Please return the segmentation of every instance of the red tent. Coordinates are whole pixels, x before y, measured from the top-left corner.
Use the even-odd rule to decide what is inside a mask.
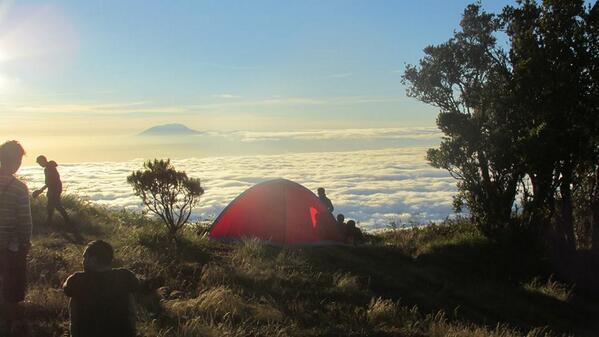
[[[333,216],[315,194],[300,184],[284,179],[277,179],[258,184],[250,188],[241,194],[225,208],[213,224],[209,232],[211,238],[227,240],[245,238],[257,238],[279,244],[306,244],[342,242],[342,236]]]

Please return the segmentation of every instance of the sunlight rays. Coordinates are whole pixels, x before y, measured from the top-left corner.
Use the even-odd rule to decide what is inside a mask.
[[[62,70],[69,61],[77,45],[77,38],[74,27],[66,12],[60,7],[53,5],[18,5],[12,1],[0,1],[0,92],[6,100],[6,94],[16,89],[17,85],[21,83],[24,78],[33,82],[48,74],[53,74]]]

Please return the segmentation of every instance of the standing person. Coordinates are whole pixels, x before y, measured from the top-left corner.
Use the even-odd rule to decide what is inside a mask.
[[[323,187],[319,187],[317,190],[319,199],[326,205],[329,212],[331,213],[335,210],[331,201],[326,195],[325,190]]]
[[[28,186],[13,175],[20,169],[25,151],[17,141],[10,141],[0,145],[0,275],[5,306],[4,310],[6,323],[11,335],[24,327],[20,304],[25,299],[26,285],[26,258],[31,246],[32,222]]]
[[[138,290],[139,282],[135,275],[127,269],[112,269],[113,249],[109,243],[101,240],[96,240],[89,243],[83,254],[83,272],[77,272],[68,277],[63,286],[64,294],[70,298],[70,331],[72,337],[136,337],[135,310],[132,294]]]
[[[34,198],[35,198],[47,188],[47,217],[46,224],[51,226],[54,212],[56,209],[61,214],[67,226],[71,228],[71,225],[68,214],[64,208],[61,201],[62,183],[57,167],[57,163],[54,161],[48,161],[46,157],[42,155],[37,157],[37,163],[44,168],[45,180],[45,185],[41,188],[32,193]]]

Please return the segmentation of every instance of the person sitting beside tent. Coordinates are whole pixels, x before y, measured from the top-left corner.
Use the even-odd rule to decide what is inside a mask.
[[[339,230],[339,231],[343,236],[345,239],[347,231],[346,228],[345,218],[343,214],[339,213],[336,218],[337,220],[337,227]]]
[[[325,204],[330,213],[333,213],[334,209],[333,205],[331,201],[326,195],[325,190],[323,187],[319,187],[317,190],[320,201]]]
[[[360,229],[356,227],[356,224],[354,220],[349,220],[346,225],[346,242],[350,244],[356,245],[363,244],[365,241],[364,235]]]

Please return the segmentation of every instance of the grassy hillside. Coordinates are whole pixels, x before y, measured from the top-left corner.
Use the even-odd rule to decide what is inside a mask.
[[[493,246],[466,222],[458,222],[418,229],[396,231],[369,237],[369,244],[359,247],[285,248],[266,246],[252,240],[228,245],[213,242],[202,237],[199,225],[188,227],[177,247],[166,240],[159,224],[129,212],[112,212],[69,196],[66,205],[82,228],[86,240],[101,238],[115,245],[117,265],[128,267],[143,279],[144,291],[137,296],[139,332],[144,336],[502,336],[595,336],[599,330],[599,300],[579,295],[575,286],[561,282],[551,275],[551,270],[537,260]],[[44,209],[38,200],[33,206],[35,227],[34,244],[30,258],[30,288],[25,309],[35,336],[68,336],[68,301],[60,290],[60,283],[72,272],[79,270],[84,243],[78,243],[58,225],[54,228],[43,227]]]

